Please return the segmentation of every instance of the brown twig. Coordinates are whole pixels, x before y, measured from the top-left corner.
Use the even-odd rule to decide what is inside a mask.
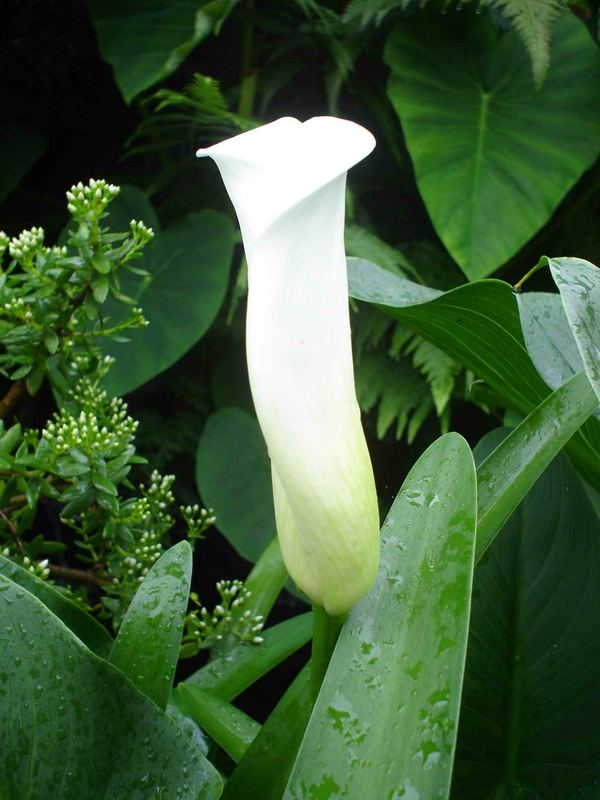
[[[0,401],[0,419],[4,419],[12,409],[24,392],[25,388],[25,382],[22,380],[18,380],[12,384],[10,388],[3,398]]]
[[[16,528],[13,523],[7,515],[0,508],[0,517],[4,522],[21,556],[23,556],[25,551],[24,550],[23,544],[19,536]]]
[[[90,571],[50,564],[48,566],[50,575],[56,578],[60,578],[78,583],[82,583],[97,587],[102,587],[108,583],[108,579],[102,578]]]

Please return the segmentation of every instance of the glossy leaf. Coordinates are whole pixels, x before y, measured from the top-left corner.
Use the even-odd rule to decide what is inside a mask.
[[[561,295],[563,306],[579,351],[588,378],[600,399],[600,269],[584,259],[568,258],[548,259],[551,272]]]
[[[222,800],[281,800],[312,709],[309,687],[309,670],[306,666],[299,674],[283,696],[267,720],[226,783]]]
[[[3,124],[0,127],[0,201],[7,197],[46,150],[48,143],[45,137],[32,128],[21,125]]]
[[[254,614],[262,615],[266,619],[273,606],[287,579],[288,574],[284,564],[278,539],[274,537],[256,562],[245,582],[245,588],[251,592],[251,598],[249,602]]]
[[[524,292],[516,295],[524,338],[528,352],[536,368],[549,387],[554,390],[575,374],[583,370],[583,363],[574,337],[571,330],[559,295],[555,293],[535,292]]]
[[[416,284],[362,260],[348,259],[349,290],[352,297],[376,304],[391,316],[407,324],[467,368],[492,388],[500,403],[527,415],[551,393],[538,373],[528,354],[523,337],[515,295],[508,284],[497,280],[486,280],[464,285],[444,293]],[[595,487],[600,487],[600,422],[590,418],[568,443],[567,448],[577,467]]]
[[[254,562],[276,534],[271,478],[271,468],[265,443],[256,418],[238,408],[225,408],[217,411],[208,418],[198,445],[196,465],[197,486],[205,504],[215,510],[218,527],[241,556]]]
[[[121,672],[89,651],[36,597],[0,574],[0,630],[11,634],[3,639],[2,680],[0,684],[0,714],[3,721],[0,727],[0,796],[8,798],[43,798],[47,800],[97,800],[101,797],[146,800],[150,797],[178,797],[182,800],[217,800],[222,783],[218,774],[176,724],[135,688]]]
[[[187,679],[185,683],[205,690],[226,701],[230,701],[309,641],[312,633],[312,614],[307,613],[278,624],[261,632],[261,637],[265,640],[259,646],[246,643],[239,643],[224,656],[215,658]]]
[[[285,800],[322,800],[339,797],[351,799],[403,797],[446,798],[451,774],[467,637],[476,525],[476,492],[474,460],[466,442],[456,434],[449,434],[437,440],[421,457],[406,479],[382,528],[382,561],[377,581],[365,599],[354,606],[338,640],[284,796]]]
[[[184,704],[187,711],[201,727],[235,762],[239,762],[259,731],[261,726],[246,714],[231,704],[195,686],[191,686],[181,683],[177,690]]]
[[[528,55],[516,31],[496,35],[488,15],[414,15],[413,20],[404,20],[391,32],[384,55],[392,71],[388,87],[389,97],[401,121],[419,187],[437,233],[470,280],[487,276],[511,258],[547,221],[568,190],[594,162],[600,149],[600,108],[597,101],[597,87],[600,80],[600,54],[584,25],[573,15],[564,13],[552,29],[552,62],[542,89],[534,87]]]
[[[543,471],[583,423],[598,407],[598,399],[583,371],[568,381],[551,395],[526,418],[478,467],[478,516],[476,560],[480,558],[511,514]]]
[[[192,570],[192,552],[188,541],[183,541],[172,547],[153,565],[134,596],[120,627],[109,658],[110,662],[126,674],[134,685],[157,704],[162,709],[166,708],[177,664],[188,601]]]
[[[471,627],[452,797],[458,800],[486,800],[490,798],[543,798],[547,800],[598,796],[600,687],[598,680],[600,653],[600,523],[576,474],[562,454],[548,468],[488,551],[475,572]],[[486,452],[497,444],[503,432],[494,432],[484,444]]]
[[[105,628],[92,616],[66,597],[49,583],[33,575],[26,570],[0,554],[0,574],[10,579],[27,590],[34,595],[74,633],[85,645],[100,656],[105,657],[109,654],[113,643],[113,639]]]
[[[125,100],[129,102],[139,93],[173,73],[197,44],[205,38],[219,26],[239,0],[170,0],[169,4],[158,0],[145,0],[141,3],[134,0],[88,0],[102,56],[113,68],[116,82]]]
[[[160,233],[146,249],[144,257],[134,264],[151,272],[150,278],[138,280],[133,296],[142,308],[149,323],[148,327],[127,332],[128,343],[110,341],[102,346],[104,352],[115,356],[116,362],[105,379],[107,390],[116,396],[126,394],[162,372],[186,353],[206,332],[214,320],[225,297],[234,242],[234,228],[226,216],[213,211],[205,211],[195,214],[190,214]]]

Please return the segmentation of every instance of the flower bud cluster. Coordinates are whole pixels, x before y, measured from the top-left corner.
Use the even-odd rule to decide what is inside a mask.
[[[8,236],[4,232],[0,230],[0,258],[6,249],[9,245],[10,240]]]
[[[72,186],[66,194],[68,204],[67,206],[68,210],[75,219],[85,219],[89,216],[99,216],[110,202],[117,196],[120,190],[117,186],[109,184],[104,180],[91,179],[86,186],[81,182]]]
[[[206,509],[201,507],[197,504],[180,507],[180,513],[187,526],[187,536],[192,546],[200,539],[204,538],[204,532],[210,527],[216,523],[216,517],[212,508]]]
[[[148,227],[141,221],[137,221],[134,219],[130,221],[130,229],[137,246],[144,245],[153,239],[154,233],[152,227]]]
[[[9,558],[18,563],[31,574],[42,579],[48,579],[50,572],[48,559],[44,559],[38,562],[34,561],[27,556],[17,557],[8,547],[4,547],[1,552],[2,557]]]
[[[182,642],[187,645],[188,655],[194,655],[193,648],[197,651],[211,647],[217,647],[229,637],[254,644],[262,644],[263,638],[259,635],[264,626],[264,617],[255,613],[248,607],[252,595],[251,591],[245,588],[243,582],[238,580],[222,580],[215,584],[221,600],[210,613],[205,606],[201,606],[196,593],[190,593],[190,599],[197,607],[186,616],[186,632]]]
[[[139,423],[127,414],[127,405],[121,398],[112,398],[109,402],[105,391],[88,379],[82,379],[76,387],[68,392],[68,396],[82,410],[77,414],[72,414],[65,408],[54,414],[54,418],[42,431],[42,436],[57,454],[68,452],[73,446],[89,454],[101,454],[107,457],[116,456],[128,446],[133,439]]]
[[[9,245],[9,252],[12,258],[23,266],[30,266],[34,257],[43,247],[44,236],[45,234],[44,229],[40,227],[32,227],[31,229],[22,231],[19,236],[11,239]]]

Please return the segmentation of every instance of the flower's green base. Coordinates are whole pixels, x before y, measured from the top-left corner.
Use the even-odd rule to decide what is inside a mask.
[[[313,635],[310,668],[310,685],[312,699],[316,700],[341,629],[348,615],[330,616],[321,606],[313,605]]]

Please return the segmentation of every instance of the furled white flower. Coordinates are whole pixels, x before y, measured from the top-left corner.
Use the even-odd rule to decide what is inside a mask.
[[[361,424],[354,386],[343,231],[346,175],[348,169],[369,154],[375,143],[371,133],[349,121],[322,116],[303,123],[287,117],[197,152],[215,159],[240,222],[248,265],[247,355],[251,387],[257,415],[270,454],[277,526],[285,565],[296,584],[315,602],[333,616],[344,612],[366,593],[375,577],[379,559],[379,516],[371,464]]]

